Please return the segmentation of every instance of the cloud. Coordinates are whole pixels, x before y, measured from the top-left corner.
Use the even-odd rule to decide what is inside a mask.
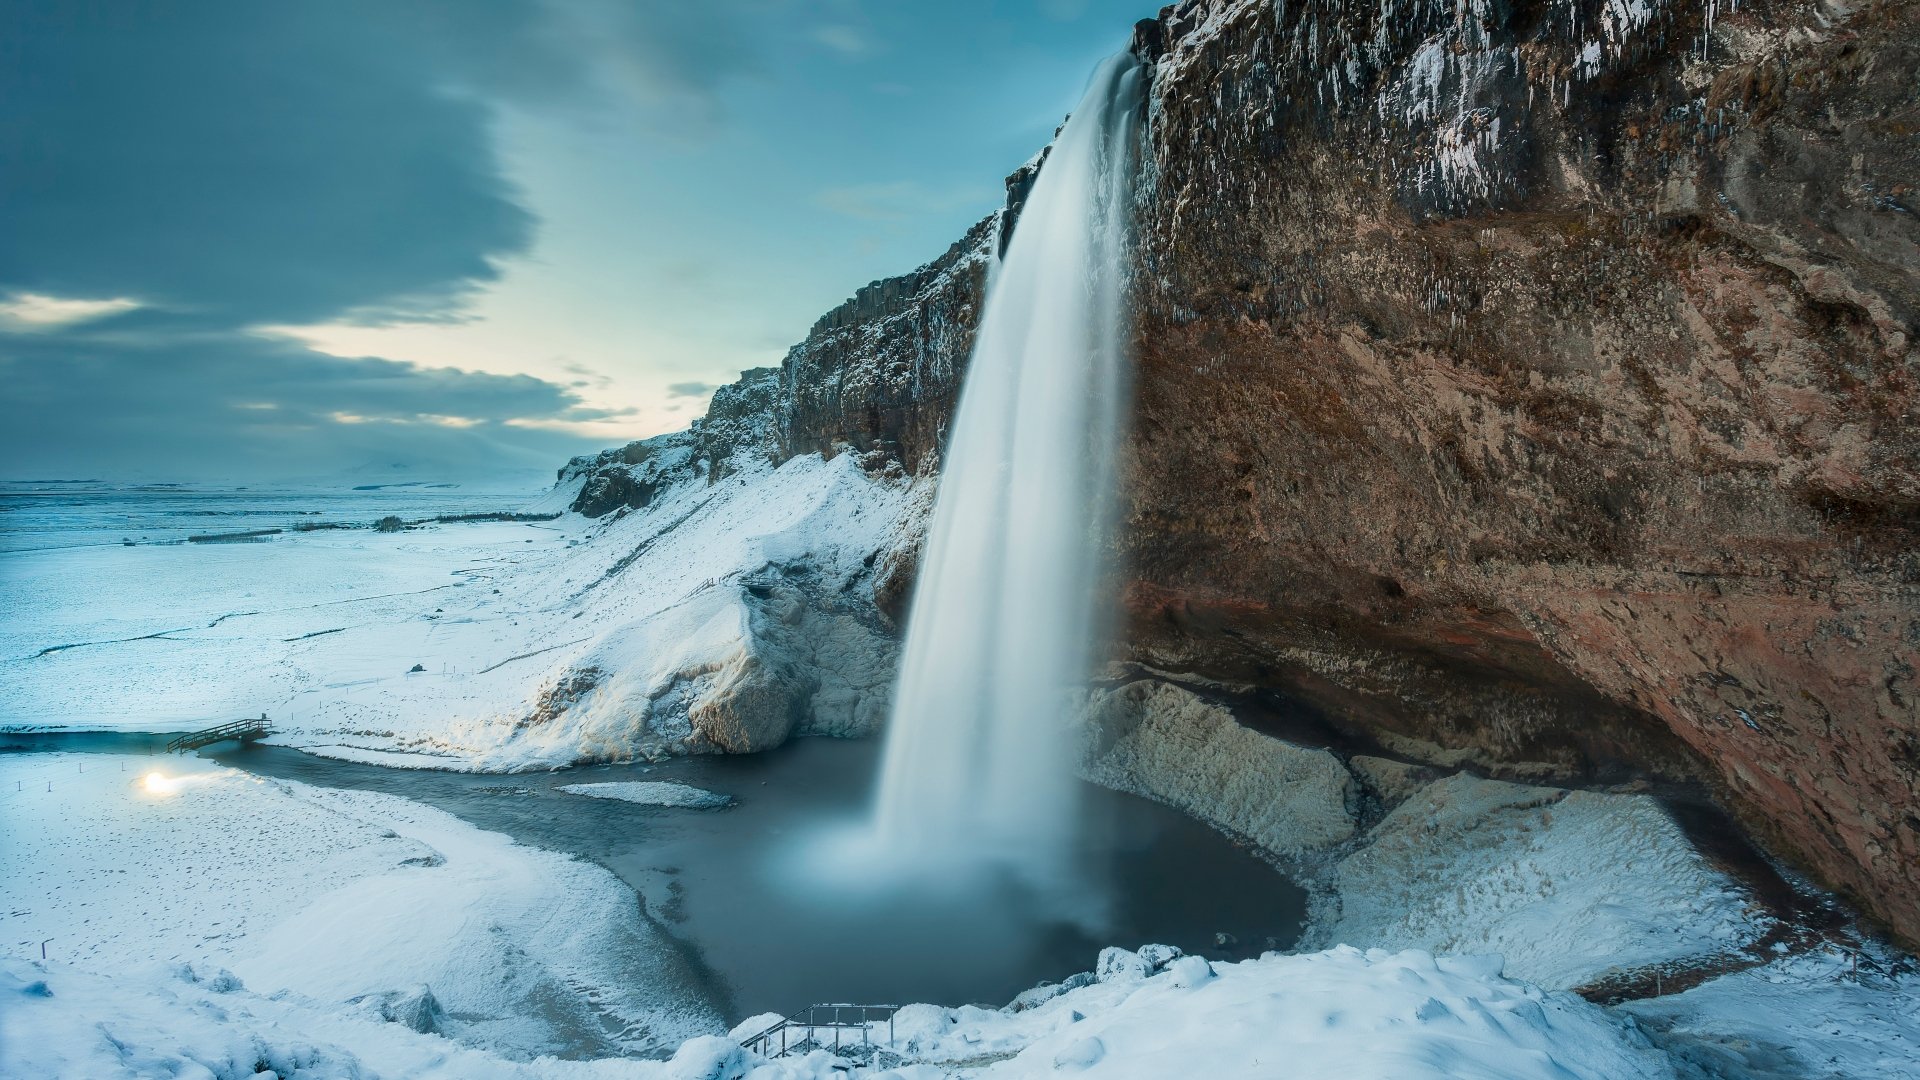
[[[0,246],[0,287],[54,296],[131,297],[215,324],[316,321],[348,311],[399,316],[444,309],[477,284],[495,278],[497,261],[527,249],[535,223],[498,167],[484,105],[443,93],[416,53],[379,23],[324,4],[262,4],[239,0],[106,6],[3,1],[9,56],[0,67],[0,99],[9,102],[0,140],[0,219],[7,222],[7,242]]]
[[[424,19],[428,35],[443,43],[450,63],[488,91],[532,102],[580,102],[593,96],[610,94],[627,106],[625,116],[643,121],[654,133],[692,139],[704,139],[726,119],[723,92],[734,81],[763,74],[768,67],[759,43],[759,29],[782,0],[711,0],[698,4],[635,4],[628,0],[542,0],[504,7],[520,9],[475,23],[467,0],[429,0]]]
[[[553,100],[587,90],[595,65],[581,63],[580,12],[628,10],[610,0],[449,0],[262,3],[238,0],[103,5],[1,0],[0,118],[0,379],[0,447],[10,471],[174,471],[181,475],[307,474],[374,458],[436,461],[446,468],[551,465],[588,446],[622,439],[621,411],[588,408],[571,388],[536,378],[482,375],[376,359],[339,359],[254,332],[265,325],[464,319],[466,300],[530,247],[537,222],[503,172],[494,143],[495,100]],[[736,67],[719,55],[719,21],[631,18],[595,48],[649,69],[662,98],[711,96]]]
[[[684,398],[694,398],[707,396],[712,393],[718,388],[717,384],[695,381],[670,384],[667,388],[669,397]]]
[[[866,56],[875,51],[875,44],[860,28],[842,24],[827,24],[815,28],[810,35],[814,41],[845,57],[858,58]]]
[[[16,293],[0,303],[0,330],[25,331],[47,331],[97,320],[140,308],[140,302],[123,298],[96,300],[57,297],[34,293]]]
[[[103,334],[98,336],[17,336],[0,340],[0,378],[8,387],[0,433],[0,457],[10,475],[55,476],[169,472],[177,478],[317,475],[342,471],[373,461],[429,466],[447,475],[479,476],[501,469],[546,469],[600,443],[573,432],[616,413],[584,405],[573,390],[530,376],[505,376],[429,368],[377,358],[349,360],[318,354],[294,344],[236,335],[161,335],[145,341]]]

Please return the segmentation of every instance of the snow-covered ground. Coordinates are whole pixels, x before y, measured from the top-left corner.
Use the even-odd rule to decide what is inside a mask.
[[[378,1013],[428,987],[447,1035],[510,1057],[530,1057],[571,1046],[596,1045],[607,1053],[660,1051],[719,1026],[666,937],[642,916],[634,893],[601,867],[521,845],[404,798],[267,780],[193,759],[93,754],[33,754],[0,756],[0,953],[26,982],[20,963],[46,954],[60,976],[93,975],[125,984],[129,994],[231,992],[237,981],[257,996],[286,992],[284,1008],[320,1015]],[[47,1051],[91,1055],[108,1038],[104,1031]],[[119,1017],[111,1009],[98,1017],[110,1031]]]
[[[1886,950],[1869,946],[1866,950],[1822,948],[1719,978],[1682,993],[1627,1003],[1620,1010],[1632,1016],[1693,1075],[1751,1078],[1819,1078],[1823,1080],[1920,1076],[1920,967]]]
[[[646,509],[593,521],[572,515],[541,523],[443,525],[390,534],[361,530],[282,535],[264,543],[84,548],[7,554],[0,589],[0,726],[167,730],[267,712],[284,741],[317,752],[396,765],[511,770],[715,745],[744,750],[779,742],[787,730],[739,730],[738,716],[784,715],[780,706],[795,698],[827,729],[872,730],[884,712],[891,647],[853,616],[815,610],[793,581],[828,596],[867,574],[907,501],[906,483],[869,478],[847,454],[828,462],[810,454],[779,467],[747,467],[714,484],[693,475],[667,486]]]
[[[1372,946],[1505,956],[1508,973],[1553,988],[1574,988],[1608,972],[1707,957],[1749,944],[1763,932],[1767,918],[1738,884],[1706,861],[1656,800],[1645,795],[1613,794],[1520,785],[1459,774],[1422,787],[1370,831],[1363,845],[1335,866],[1308,939],[1319,944],[1361,942]]]
[[[60,966],[7,962],[0,974],[8,1038],[0,1058],[10,1075],[57,1077],[250,1076],[263,1066],[285,1077],[619,1077],[637,1080],[829,1080],[853,1075],[919,1080],[947,1077],[1023,1078],[1068,1075],[1146,1080],[1280,1076],[1593,1080],[1674,1076],[1667,1058],[1628,1022],[1569,995],[1548,993],[1501,978],[1488,962],[1346,950],[1215,966],[1187,957],[1162,973],[1100,981],[1023,1012],[911,1005],[896,1018],[899,1054],[862,1069],[826,1049],[773,1062],[712,1035],[687,1042],[670,1061],[513,1061],[352,1012],[327,1012],[292,996],[264,997],[228,981],[157,969],[113,980]]]

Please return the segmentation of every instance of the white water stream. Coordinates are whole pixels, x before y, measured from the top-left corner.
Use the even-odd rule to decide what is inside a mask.
[[[990,857],[1049,874],[1074,836],[1071,696],[1086,684],[1103,610],[1096,597],[1105,563],[1117,448],[1129,383],[1121,281],[1142,73],[1130,54],[1105,60],[1047,156],[992,280],[942,466],[936,506],[908,624],[902,671],[893,706],[877,805],[878,838],[890,852],[950,864]]]

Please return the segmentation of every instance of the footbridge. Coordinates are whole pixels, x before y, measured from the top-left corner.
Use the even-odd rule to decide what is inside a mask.
[[[258,740],[273,733],[264,712],[260,717],[231,721],[179,736],[168,743],[165,749],[168,753],[193,751],[205,746],[224,741],[238,741],[244,744]]]
[[[893,1046],[893,1018],[901,1006],[842,1004],[814,1004],[741,1041],[741,1046],[768,1058],[778,1058],[793,1053],[805,1053],[815,1049],[830,1049],[843,1054],[852,1053],[858,1056],[875,1054]]]

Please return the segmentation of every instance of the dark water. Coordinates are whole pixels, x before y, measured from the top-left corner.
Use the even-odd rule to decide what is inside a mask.
[[[85,752],[133,755],[163,753],[167,743],[182,732],[106,732],[81,731],[77,732],[48,732],[26,733],[0,732],[0,753],[65,752]]]
[[[1026,987],[1090,969],[1100,947],[1163,942],[1216,959],[1237,959],[1293,943],[1304,914],[1304,891],[1209,828],[1155,803],[1085,785],[1089,835],[1075,876],[1084,886],[1067,897],[1042,896],[1016,880],[986,880],[902,892],[869,882],[870,868],[839,857],[820,837],[865,818],[878,762],[878,743],[804,738],[770,753],[506,776],[397,770],[324,759],[277,747],[236,748],[209,756],[257,774],[331,787],[379,791],[416,799],[531,845],[585,857],[606,866],[637,890],[649,915],[688,948],[716,1006],[733,1021],[764,1011],[788,1013],[815,1002],[1001,1004]],[[706,811],[645,806],[567,794],[559,786],[640,779],[676,781],[734,796],[736,806]],[[0,747],[146,753],[141,735],[8,735]]]

